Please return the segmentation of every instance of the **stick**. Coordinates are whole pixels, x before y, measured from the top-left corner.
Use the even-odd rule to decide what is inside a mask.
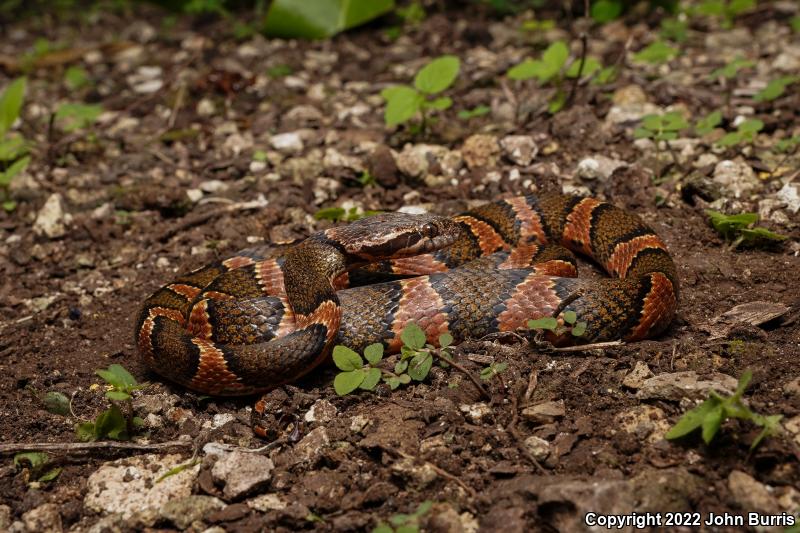
[[[516,426],[519,418],[518,409],[518,403],[516,391],[512,391],[511,397],[513,417],[511,421],[507,427],[507,431],[513,436],[520,451],[535,467],[542,475],[549,475],[549,472],[544,469],[538,461],[527,449],[524,444],[524,440],[517,430]]]
[[[16,453],[26,451],[39,451],[62,452],[68,453],[89,451],[94,450],[125,450],[148,451],[157,451],[175,448],[187,448],[193,445],[192,441],[186,440],[179,440],[159,443],[147,444],[110,441],[78,443],[71,442],[53,443],[38,442],[36,443],[10,443],[0,444],[0,455]]]
[[[552,351],[559,352],[578,352],[596,349],[604,349],[612,347],[621,346],[625,344],[622,340],[603,342],[565,347],[560,347],[552,348]]]

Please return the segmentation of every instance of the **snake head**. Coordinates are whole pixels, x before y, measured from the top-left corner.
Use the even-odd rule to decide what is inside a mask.
[[[432,252],[452,245],[460,235],[460,227],[452,219],[429,214],[414,215],[403,213],[383,213],[355,221],[348,225],[331,229],[328,236],[334,236],[344,247],[344,251],[348,254],[371,262],[379,260],[413,256]]]

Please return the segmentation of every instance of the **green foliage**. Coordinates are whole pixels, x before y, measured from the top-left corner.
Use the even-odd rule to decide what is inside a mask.
[[[13,461],[13,465],[19,469],[27,468],[29,471],[29,479],[40,482],[48,482],[53,481],[59,476],[62,471],[60,467],[45,469],[49,464],[49,454],[40,452],[23,452],[15,454]]]
[[[657,142],[672,140],[677,138],[680,131],[689,127],[689,124],[680,112],[675,111],[660,115],[652,114],[644,116],[641,122],[641,126],[635,129],[634,134],[635,138],[650,138]]]
[[[736,390],[733,395],[726,397],[710,390],[709,398],[697,407],[685,413],[677,423],[666,433],[665,438],[671,440],[681,438],[701,428],[703,441],[709,445],[724,421],[731,417],[749,421],[761,427],[761,431],[751,444],[751,450],[755,449],[765,437],[777,434],[780,430],[779,423],[783,415],[761,415],[753,412],[742,401],[742,397],[752,377],[752,372],[748,370],[741,376]]]
[[[532,330],[545,331],[550,331],[559,337],[568,331],[575,337],[580,337],[585,333],[587,326],[586,321],[578,321],[575,311],[566,311],[560,315],[565,326],[561,326],[556,318],[552,317],[544,317],[533,320],[528,320],[527,327]]]
[[[266,73],[270,78],[274,79],[278,79],[292,74],[293,70],[289,65],[283,64],[279,64],[267,68]]]
[[[20,115],[24,99],[27,81],[24,76],[11,81],[0,96],[0,201],[4,210],[8,212],[13,211],[16,207],[16,202],[11,200],[9,191],[11,182],[15,176],[25,170],[30,162],[28,154],[28,144],[22,135],[9,131]]]
[[[794,136],[786,139],[782,139],[775,144],[776,151],[783,153],[791,153],[795,151],[798,146],[800,146],[800,136]]]
[[[133,391],[143,388],[146,384],[139,384],[135,379],[125,368],[118,364],[113,364],[104,370],[97,370],[96,374],[106,381],[108,388],[105,395],[111,402],[111,407],[101,413],[93,420],[76,424],[75,429],[77,438],[82,441],[99,440],[105,438],[116,440],[127,440],[131,438],[133,429],[143,424],[140,418],[133,416],[132,399],[131,395]],[[125,407],[125,415],[117,402]]]
[[[433,505],[433,501],[427,500],[419,504],[415,512],[411,514],[395,514],[390,517],[388,523],[382,522],[372,530],[372,533],[419,533],[420,529],[420,521],[431,509]]]
[[[755,8],[757,4],[757,0],[705,0],[687,10],[691,15],[700,16],[707,16],[713,18],[722,19],[721,24],[722,28],[728,28],[732,27],[734,18]]]
[[[743,213],[735,215],[727,215],[711,210],[705,210],[706,214],[709,216],[712,227],[727,241],[735,248],[741,245],[751,246],[770,241],[778,241],[785,240],[787,237],[770,231],[762,227],[752,227],[759,221],[759,215],[756,213]]]
[[[380,380],[382,375],[381,370],[375,367],[383,358],[383,344],[372,344],[364,349],[364,357],[367,361],[367,366],[357,353],[347,347],[339,345],[335,346],[333,352],[333,359],[336,366],[342,371],[334,378],[334,389],[338,395],[346,395],[358,388],[366,390],[373,390]]]
[[[505,362],[494,362],[480,371],[480,379],[487,381],[498,375],[506,370],[509,365]]]
[[[596,0],[592,5],[590,11],[591,18],[595,21],[602,24],[616,19],[621,15],[624,6],[622,0]]]
[[[98,104],[64,103],[59,106],[55,113],[55,118],[64,132],[72,132],[91,127],[103,111],[102,106]]]
[[[369,210],[365,210],[361,213],[357,207],[352,207],[346,210],[341,207],[322,208],[314,214],[314,218],[318,220],[329,220],[335,222],[350,222],[380,213],[380,211]]]
[[[722,121],[722,115],[721,111],[717,110],[710,113],[696,122],[694,128],[695,133],[700,136],[704,136],[714,130]]]
[[[395,126],[406,122],[421,112],[424,124],[427,110],[445,110],[452,106],[452,100],[448,97],[433,97],[450,87],[458,75],[460,68],[460,61],[456,56],[446,55],[430,61],[418,71],[414,79],[414,86],[398,85],[386,88],[380,93],[387,105],[383,115],[387,126]]]
[[[459,111],[457,115],[459,119],[466,120],[470,120],[470,119],[488,114],[492,110],[487,106],[483,105],[479,105],[471,109],[467,109]]]
[[[741,69],[753,67],[756,63],[739,56],[723,66],[714,70],[709,76],[713,79],[717,79],[721,78],[728,79],[734,79]]]
[[[268,10],[263,30],[266,34],[273,37],[319,39],[329,37],[347,29],[363,24],[379,16],[389,12],[394,8],[394,0],[273,0]]]
[[[633,59],[638,62],[653,64],[659,64],[666,63],[678,55],[679,50],[669,45],[661,40],[657,40],[638,52],[634,54]]]
[[[682,43],[688,41],[688,25],[687,21],[680,18],[666,18],[661,21],[661,25],[660,38],[667,40],[671,40],[678,43]]]
[[[769,81],[766,87],[760,91],[754,96],[754,100],[758,102],[764,102],[773,101],[784,94],[788,86],[800,80],[800,77],[796,76],[788,76],[775,79]]]
[[[91,82],[85,69],[79,66],[69,66],[64,73],[64,82],[67,88],[74,91],[89,86]]]
[[[68,416],[70,413],[70,401],[64,394],[54,391],[49,391],[40,398],[46,410],[51,413],[63,416]]]
[[[794,31],[794,32],[799,33],[800,33],[800,15],[796,15],[798,16],[793,17],[790,22],[790,25]]]
[[[426,19],[427,14],[423,5],[419,0],[412,0],[406,7],[399,6],[395,9],[395,13],[402,19],[404,24],[412,26],[417,26]]]
[[[749,119],[744,121],[737,127],[737,131],[728,133],[718,140],[716,144],[724,147],[728,147],[740,144],[745,142],[750,143],[754,142],[756,135],[764,127],[764,123],[758,119]]]

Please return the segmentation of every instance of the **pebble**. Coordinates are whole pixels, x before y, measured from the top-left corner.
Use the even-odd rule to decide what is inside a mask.
[[[778,199],[786,204],[788,210],[795,214],[800,210],[800,196],[798,193],[798,186],[791,183],[787,183],[775,194]]]
[[[316,401],[304,415],[304,420],[308,423],[315,423],[313,422],[325,423],[331,421],[337,416],[338,412],[337,408],[330,402],[327,400],[321,399]]]
[[[660,374],[644,381],[636,396],[641,399],[660,399],[677,401],[686,397],[701,399],[707,397],[710,390],[731,394],[737,386],[737,380],[729,375],[718,373],[714,373],[708,380],[700,380],[696,372],[692,371]]]
[[[771,489],[742,471],[733,470],[728,477],[728,488],[734,501],[737,503],[740,508],[755,512],[774,514],[778,514],[781,510],[775,498],[771,493]]]
[[[433,175],[434,167],[440,177],[449,178],[455,177],[462,166],[463,160],[461,152],[457,151],[452,151],[443,146],[422,144],[406,144],[395,160],[400,173],[412,178],[425,179],[428,175]]]
[[[349,428],[352,433],[361,433],[366,427],[370,423],[370,419],[363,415],[356,415],[351,418],[351,423]]]
[[[564,400],[555,400],[542,403],[524,408],[521,413],[522,417],[533,422],[541,424],[551,423],[557,418],[563,417],[566,413]]]
[[[736,198],[740,198],[746,193],[756,188],[758,181],[751,167],[747,164],[743,162],[730,160],[723,160],[716,164],[713,175],[713,181],[719,184]]]
[[[606,123],[616,125],[621,125],[632,124],[639,121],[644,115],[660,113],[661,109],[658,106],[647,101],[647,97],[643,89],[636,85],[629,85],[619,89],[613,94],[612,99],[613,105],[610,109],[605,119]]]
[[[637,361],[634,367],[625,377],[622,382],[623,386],[633,389],[640,389],[643,385],[645,380],[653,376],[653,374],[646,363],[642,361]]]
[[[539,148],[533,137],[525,135],[509,135],[500,140],[500,144],[505,156],[514,163],[521,166],[529,166],[538,154]]]
[[[60,533],[63,531],[62,520],[59,511],[58,505],[54,503],[46,503],[28,511],[22,515],[22,521],[25,526],[27,532],[34,533]]]
[[[150,454],[105,463],[88,478],[85,493],[84,504],[87,509],[103,514],[119,513],[126,519],[138,512],[149,509],[154,510],[159,509],[170,500],[190,496],[201,465],[186,468],[156,483],[157,480],[171,469],[186,462],[179,454],[160,455]]]
[[[305,462],[313,464],[317,461],[322,454],[323,450],[329,445],[330,441],[325,427],[321,426],[311,431],[296,444],[293,451],[295,456],[296,462]]]
[[[287,508],[287,503],[276,494],[268,493],[257,496],[256,497],[246,501],[246,504],[253,509],[262,512],[267,512],[273,510],[281,510]]]
[[[395,462],[390,469],[402,477],[414,481],[414,487],[418,490],[425,488],[438,478],[438,474],[430,463],[417,464],[413,458],[409,457],[404,457]]]
[[[214,179],[204,181],[199,184],[199,188],[203,191],[209,193],[218,193],[226,191],[229,187],[228,184],[220,180]]]
[[[298,132],[288,132],[274,135],[270,137],[270,142],[271,146],[280,152],[288,154],[294,154],[302,152],[304,148],[304,144],[302,138]]]
[[[58,193],[53,193],[48,198],[45,203],[39,211],[33,226],[33,230],[39,235],[43,235],[52,239],[62,237],[66,234],[67,226],[71,221],[73,217],[65,211],[63,197]]]
[[[530,436],[525,439],[523,444],[530,454],[539,461],[544,461],[550,453],[550,445],[548,441],[536,436]]]
[[[141,94],[150,94],[158,91],[163,87],[162,70],[161,66],[140,66],[134,74],[127,76],[126,80],[134,92]]]
[[[577,177],[587,180],[593,180],[598,179],[603,180],[607,180],[617,169],[627,167],[627,163],[623,161],[614,159],[601,155],[596,155],[591,157],[585,158],[578,163],[576,170]]]
[[[208,515],[225,507],[225,503],[221,500],[215,497],[203,495],[191,495],[189,496],[169,501],[159,510],[159,515],[171,523],[180,530],[185,530],[195,522],[204,520]]]
[[[497,162],[497,157],[500,152],[500,146],[495,136],[486,134],[477,134],[469,137],[465,140],[461,149],[461,153],[465,162],[469,168],[482,168],[495,166]]]
[[[472,404],[463,404],[458,407],[472,423],[477,424],[482,422],[492,416],[493,412],[490,406],[484,402],[480,402]]]
[[[227,453],[218,459],[212,468],[211,473],[215,481],[224,485],[223,494],[227,500],[235,500],[267,484],[271,480],[274,467],[272,460],[256,453],[250,453],[236,450]]]
[[[202,190],[194,188],[186,189],[186,194],[189,200],[193,203],[197,202],[203,198],[203,194]]]
[[[328,170],[340,167],[348,168],[357,172],[363,172],[365,167],[359,158],[342,154],[334,148],[327,148],[323,160],[323,165]]]
[[[618,413],[614,419],[616,424],[624,431],[632,434],[641,439],[647,439],[648,442],[653,443],[657,442],[663,439],[664,435],[669,429],[670,425],[662,409],[649,405],[638,405]]]

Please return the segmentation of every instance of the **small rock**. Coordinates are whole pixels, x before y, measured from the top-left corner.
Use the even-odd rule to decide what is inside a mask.
[[[370,423],[370,419],[363,415],[356,415],[351,418],[350,431],[353,433],[358,433],[362,432],[365,427]]]
[[[300,105],[294,107],[287,112],[285,116],[286,120],[291,121],[298,126],[309,127],[321,123],[323,120],[324,116],[320,110],[315,107],[308,105]]]
[[[405,175],[412,178],[424,179],[428,175],[441,175],[446,178],[455,177],[462,166],[462,156],[460,152],[448,150],[445,146],[420,144],[414,145],[406,144],[403,149],[397,157],[396,162],[398,169]]]
[[[58,193],[53,193],[48,198],[45,203],[39,211],[33,226],[33,229],[37,234],[46,236],[52,239],[63,237],[66,233],[66,226],[71,222],[72,216],[65,212],[63,197]]]
[[[550,452],[550,445],[548,441],[536,436],[529,436],[524,441],[524,445],[530,454],[539,461],[544,461],[548,456]]]
[[[631,84],[620,88],[615,91],[612,96],[612,104],[619,105],[642,104],[647,102],[647,96],[643,89],[640,86]]]
[[[791,396],[796,396],[800,397],[800,377],[797,377],[785,384],[783,388],[784,394]]]
[[[395,187],[398,183],[398,168],[391,150],[387,145],[378,145],[371,153],[367,161],[367,167],[369,172],[376,180],[380,184],[385,187]]]
[[[199,188],[203,191],[209,193],[216,193],[223,192],[228,189],[228,184],[220,180],[213,179],[204,181],[199,184]]]
[[[215,497],[203,495],[191,495],[189,496],[169,501],[159,511],[160,516],[167,520],[180,530],[186,530],[194,521],[202,521],[210,514],[225,507],[226,504],[221,500]]]
[[[9,506],[4,504],[0,504],[0,531],[4,531],[9,529],[11,525],[12,521],[12,511]]]
[[[640,389],[642,386],[645,380],[653,376],[653,374],[648,365],[642,361],[637,361],[634,367],[624,378],[622,384],[626,387],[633,389]]]
[[[607,180],[618,168],[624,168],[628,166],[626,162],[609,158],[602,155],[596,155],[579,161],[576,171],[576,174],[581,178],[587,180],[592,180],[596,179]]]
[[[231,413],[218,413],[213,416],[211,423],[211,429],[219,428],[230,422],[236,421],[236,416]]]
[[[800,212],[800,196],[798,193],[798,186],[791,183],[786,183],[776,194],[777,198],[787,205],[787,209],[794,213]]]
[[[54,503],[46,503],[27,512],[22,515],[22,520],[27,531],[33,533],[60,533],[63,531],[62,520],[59,511],[58,505]]]
[[[140,66],[134,74],[129,75],[126,79],[134,92],[141,94],[150,94],[158,91],[163,87],[162,68],[159,66]]]
[[[733,499],[742,510],[772,514],[778,514],[781,510],[775,498],[771,492],[771,488],[759,482],[749,475],[737,470],[733,470],[728,477],[728,488]]]
[[[746,193],[754,189],[758,185],[758,181],[751,167],[747,164],[743,162],[728,160],[723,160],[716,165],[713,175],[713,181],[719,184],[726,190],[733,194],[734,198],[740,198]]]
[[[321,399],[316,401],[306,413],[303,418],[307,423],[311,423],[315,422],[324,423],[328,422],[334,419],[338,413],[337,408],[327,400]]]
[[[333,148],[327,148],[323,160],[323,165],[328,170],[341,167],[353,170],[357,172],[364,172],[364,166],[359,158],[342,154],[337,150]]]
[[[192,188],[186,190],[186,194],[189,200],[193,203],[197,202],[203,198],[203,192],[199,189]]]
[[[647,101],[647,97],[642,88],[636,85],[629,85],[619,89],[613,94],[612,99],[614,104],[610,109],[605,119],[606,123],[614,125],[621,125],[632,124],[639,121],[644,116],[650,114],[656,114],[660,112],[660,108],[654,104]]]
[[[426,487],[438,478],[438,474],[430,464],[426,462],[421,464],[417,465],[412,457],[405,457],[397,461],[391,466],[391,470],[405,478],[413,481],[416,489],[420,490]]]
[[[493,412],[490,406],[483,402],[472,404],[463,404],[459,406],[460,409],[471,422],[477,424],[492,416]]]
[[[500,147],[496,137],[492,135],[482,134],[477,134],[469,137],[465,140],[461,150],[462,157],[469,168],[482,168],[495,166],[497,162],[497,156],[500,152]]]
[[[314,464],[321,455],[323,450],[329,445],[330,441],[326,429],[321,426],[311,431],[302,439],[296,444],[293,451],[298,462],[306,462]]]
[[[267,484],[271,479],[274,466],[272,460],[259,454],[239,451],[232,451],[219,458],[212,468],[211,473],[215,481],[224,484],[223,493],[228,500],[235,500]]]
[[[664,435],[670,428],[670,423],[666,420],[665,413],[660,408],[648,405],[639,405],[618,413],[614,418],[615,422],[624,431],[632,434],[641,440],[646,439],[649,443],[654,443],[663,439]]]
[[[170,500],[189,496],[201,465],[196,465],[169,476],[157,483],[155,482],[170,470],[184,462],[180,455],[172,454],[163,456],[149,454],[106,463],[90,476],[87,483],[84,505],[90,510],[101,513],[119,513],[126,519],[143,510],[158,510]]]
[[[563,399],[555,401],[550,401],[527,407],[522,410],[522,416],[530,421],[541,424],[551,423],[557,418],[563,417],[566,412]]]
[[[539,152],[539,148],[533,137],[525,135],[510,135],[505,137],[500,141],[500,145],[503,150],[506,157],[515,164],[522,166],[529,166]]]
[[[709,380],[700,380],[696,372],[692,371],[685,371],[673,373],[661,374],[645,380],[636,396],[642,399],[660,399],[677,401],[686,397],[697,399],[707,397],[710,390],[730,394],[734,391],[737,385],[737,380],[731,376],[719,373],[713,374]]]
[[[157,414],[161,414],[173,407],[180,401],[180,397],[174,394],[164,393],[148,394],[144,393],[135,397],[133,401],[134,410],[138,413]],[[162,268],[169,265],[168,259],[165,265],[160,265]],[[167,258],[158,258],[162,260]]]
[[[288,132],[290,133],[285,133],[274,135],[270,138],[270,143],[274,148],[280,152],[288,154],[294,154],[302,152],[304,148],[304,143],[299,133],[295,132]]]
[[[287,503],[276,494],[268,493],[267,494],[263,494],[246,501],[246,504],[253,509],[262,512],[267,512],[273,510],[281,510],[287,508]]]
[[[213,115],[217,112],[216,107],[212,99],[207,98],[203,98],[197,103],[196,110],[197,114],[201,116],[209,116]]]
[[[777,56],[773,62],[772,67],[777,70],[793,74],[800,71],[800,47],[786,44],[788,45],[784,47],[780,47],[784,50]]]

